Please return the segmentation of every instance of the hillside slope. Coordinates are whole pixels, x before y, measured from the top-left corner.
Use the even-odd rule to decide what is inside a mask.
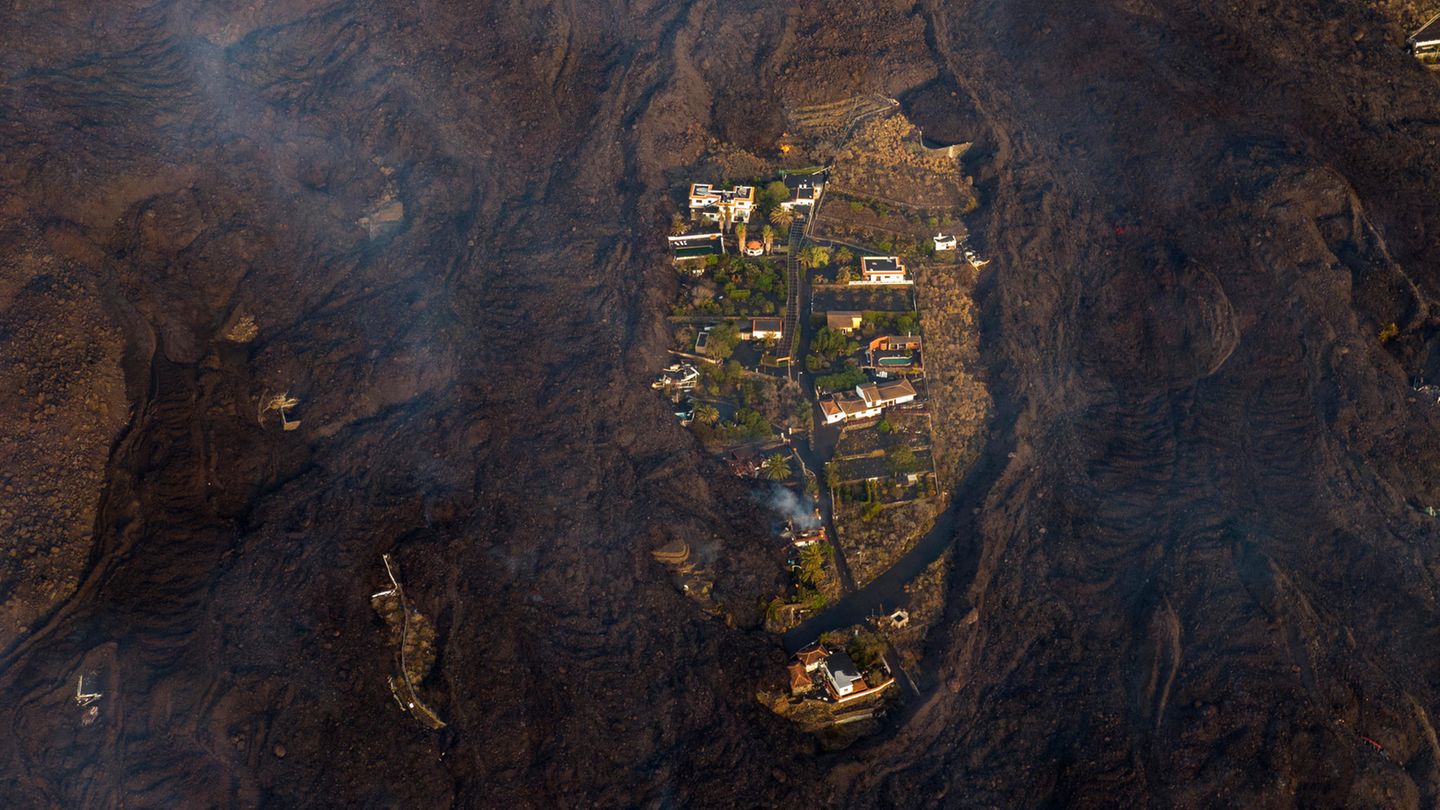
[[[1363,3],[1151,0],[1060,5],[1032,0],[894,3],[519,0],[468,4],[273,0],[257,3],[65,3],[0,11],[0,242],[0,367],[5,424],[30,424],[3,486],[29,486],[0,519],[46,536],[50,548],[0,569],[0,716],[13,731],[0,745],[0,797],[7,806],[774,806],[818,799],[839,806],[1433,806],[1439,791],[1436,524],[1417,507],[1440,505],[1435,406],[1415,397],[1410,378],[1440,379],[1431,301],[1440,282],[1440,85],[1399,49],[1391,22]],[[717,136],[752,151],[774,150],[790,106],[862,93],[895,95],[932,138],[976,141],[967,164],[982,192],[973,230],[988,257],[980,297],[1003,466],[964,510],[950,610],[924,665],[938,686],[878,738],[829,756],[753,702],[754,687],[784,663],[778,640],[758,630],[761,600],[780,587],[780,555],[748,490],[702,453],[646,385],[666,357],[662,321],[675,284],[660,247],[676,181]],[[448,727],[431,733],[397,710],[386,682],[393,656],[369,595],[386,586],[382,553],[399,561],[408,598],[436,626],[438,659],[421,691]],[[648,552],[681,537],[714,569],[727,622],[695,611]],[[290,433],[258,407],[281,390],[299,399]],[[72,700],[78,676],[93,672],[103,696],[93,719]]]

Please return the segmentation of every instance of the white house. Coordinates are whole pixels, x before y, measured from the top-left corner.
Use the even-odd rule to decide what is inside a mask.
[[[723,223],[748,222],[756,200],[756,192],[753,186],[738,185],[728,190],[718,189],[707,183],[696,183],[691,185],[689,195],[689,208],[708,221]]]
[[[948,235],[941,233],[937,233],[933,238],[935,249],[937,251],[952,251],[956,249],[957,245],[957,241],[956,236],[952,234]]]
[[[780,202],[780,207],[786,210],[807,212],[811,210],[818,200],[823,190],[825,174],[817,174],[797,175],[791,174],[784,177],[784,182],[790,193],[790,199]]]
[[[759,240],[751,239],[746,242],[743,252],[745,256],[754,257],[764,256],[764,243]]]
[[[845,652],[836,652],[826,658],[820,668],[828,690],[833,698],[840,698],[868,688],[857,666]]]
[[[868,256],[861,258],[860,278],[849,281],[851,285],[865,284],[872,285],[903,285],[912,283],[906,267],[898,256]]]
[[[783,321],[778,318],[757,318],[751,320],[750,339],[756,340],[779,339],[783,336]]]
[[[856,393],[868,407],[883,408],[910,402],[916,399],[917,393],[912,384],[907,379],[902,379],[891,382],[881,383],[870,383],[857,386]]]
[[[859,420],[881,416],[884,408],[913,401],[917,398],[917,391],[907,379],[881,383],[867,383],[856,387],[854,394],[835,394],[830,399],[819,402],[827,424],[834,424],[848,420]]]

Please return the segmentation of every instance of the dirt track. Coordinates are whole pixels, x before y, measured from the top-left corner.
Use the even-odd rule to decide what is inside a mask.
[[[1347,3],[1020,2],[746,5],[708,3],[275,3],[74,4],[0,12],[0,236],[5,420],[56,407],[14,457],[13,479],[47,481],[70,517],[94,510],[93,532],[71,518],[47,529],[57,568],[7,567],[0,597],[45,620],[3,627],[0,796],[6,806],[633,806],[770,806],[808,801],[854,806],[1433,806],[1440,788],[1436,524],[1413,507],[1440,504],[1436,410],[1411,399],[1410,376],[1440,379],[1432,306],[1440,248],[1440,85],[1405,56],[1379,14]],[[864,92],[896,96],[930,138],[967,140],[983,206],[972,225],[990,265],[979,283],[1003,463],[981,490],[970,552],[925,667],[939,684],[905,722],[858,748],[830,757],[753,702],[754,685],[781,672],[781,644],[758,630],[761,600],[781,587],[778,553],[744,486],[703,455],[646,386],[665,359],[664,315],[675,283],[659,249],[675,177],[717,135],[748,149],[773,150],[791,107]],[[389,697],[384,626],[368,605],[388,551],[405,567],[407,597],[438,625],[440,657],[422,692],[449,727],[434,735],[403,717]],[[678,535],[713,567],[732,626],[697,612],[647,553]],[[19,369],[41,338],[14,339],[24,316],[50,305],[59,335],[94,335],[95,349],[61,340],[45,375]],[[283,389],[301,399],[295,433],[255,424],[256,398]],[[86,727],[72,698],[78,672],[106,672],[99,718]],[[398,228],[374,234],[360,224],[393,194],[405,207]],[[241,313],[260,325],[251,343],[223,338]]]

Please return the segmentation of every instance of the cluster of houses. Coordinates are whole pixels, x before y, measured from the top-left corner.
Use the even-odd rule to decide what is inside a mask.
[[[856,386],[853,393],[847,392],[837,393],[819,402],[826,424],[835,424],[849,420],[862,420],[880,416],[886,408],[913,402],[917,397],[917,392],[910,380],[902,378],[894,381],[872,382]]]
[[[789,686],[792,696],[821,697],[837,704],[843,704],[878,694],[894,683],[894,678],[887,676],[877,684],[869,683],[849,655],[842,651],[832,651],[818,643],[800,650],[788,664]]]
[[[725,232],[737,223],[749,224],[757,206],[757,188],[752,185],[736,185],[728,189],[697,182],[689,186],[688,205],[691,221],[697,225],[686,233],[667,237],[673,258],[678,262],[702,260],[711,255],[721,255],[729,252]],[[808,214],[818,202],[823,192],[825,174],[787,174],[783,180],[790,196],[779,204],[781,208],[800,214]],[[755,257],[765,255],[765,244],[752,238],[734,247],[745,255]]]

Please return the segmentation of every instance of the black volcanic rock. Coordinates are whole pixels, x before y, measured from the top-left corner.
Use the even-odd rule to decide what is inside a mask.
[[[1436,524],[1420,508],[1440,504],[1436,409],[1411,391],[1411,378],[1435,375],[1440,84],[1401,49],[1390,22],[1366,5],[1316,2],[816,2],[182,3],[12,4],[0,13],[0,416],[12,429],[0,497],[17,561],[0,569],[4,806],[1101,806],[1426,807],[1440,791]],[[718,136],[767,155],[784,129],[786,108],[859,93],[897,95],[928,136],[981,144],[970,158],[985,203],[972,224],[992,261],[982,280],[983,346],[1001,419],[984,479],[966,490],[952,608],[924,665],[934,685],[878,738],[826,755],[753,699],[784,661],[778,640],[758,629],[761,601],[782,586],[781,562],[748,490],[697,447],[646,385],[667,350],[663,321],[676,284],[661,248],[677,175]],[[401,563],[407,595],[438,630],[438,660],[422,690],[448,727],[430,733],[393,705],[386,627],[370,607],[388,553]],[[680,537],[712,566],[729,622],[700,613],[648,552]],[[285,391],[299,400],[291,433],[260,412],[263,397]],[[104,694],[92,719],[73,697],[85,673]]]

